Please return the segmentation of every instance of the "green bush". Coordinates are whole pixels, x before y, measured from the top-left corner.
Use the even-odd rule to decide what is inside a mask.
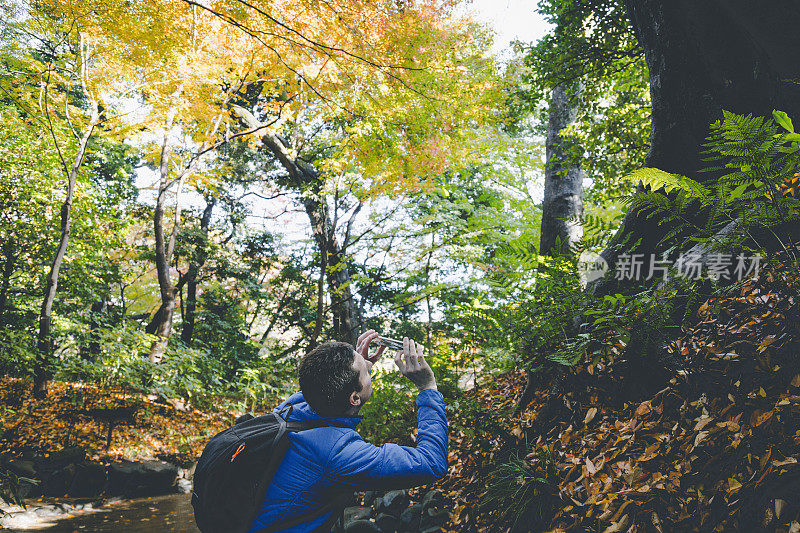
[[[243,404],[242,408],[246,411],[262,411],[267,410],[279,400],[298,390],[297,377],[297,362],[296,358],[285,357],[276,361],[271,361],[268,356],[258,359],[254,364],[239,369],[234,386],[235,395]]]
[[[359,426],[360,433],[367,440],[377,443],[392,442],[402,445],[414,445],[414,441],[411,436],[416,424],[415,406],[416,388],[413,384],[396,371],[375,370],[372,379],[373,392],[371,398],[360,411],[363,418]]]
[[[456,354],[452,347],[449,343],[444,343],[436,346],[432,352],[428,354],[425,358],[433,370],[437,383],[437,387],[446,400],[457,398],[462,394],[458,384],[460,376],[455,367]]]
[[[210,397],[222,389],[224,384],[220,378],[223,371],[221,363],[207,352],[187,347],[178,342],[174,342],[169,348],[162,362],[156,365],[151,365],[153,382],[152,391],[168,397],[176,397],[183,398],[197,405],[201,405],[207,402]]]
[[[487,490],[480,503],[480,511],[485,512],[497,512],[501,521],[509,523],[513,527],[524,517],[530,530],[536,524],[543,528],[547,521],[546,517],[551,507],[554,483],[556,476],[555,462],[549,449],[543,446],[526,459],[516,457],[508,462],[498,466],[490,475]]]
[[[93,382],[107,386],[129,388],[143,392],[159,394],[167,398],[179,397],[197,404],[202,402],[210,395],[221,391],[223,384],[219,377],[222,372],[221,363],[203,350],[186,347],[176,338],[172,339],[162,362],[158,364],[151,363],[147,356],[154,337],[132,326],[114,328],[99,328],[95,330],[100,351],[90,359],[76,354],[65,355],[57,363],[54,375],[56,380]]]
[[[0,329],[0,372],[4,375],[15,377],[28,377],[33,375],[34,366],[36,355],[36,338],[27,331],[23,330]]]
[[[147,390],[152,384],[152,366],[146,356],[155,337],[147,334],[133,326],[125,326],[114,328],[98,328],[94,331],[100,352],[90,357],[82,357],[76,353],[63,354],[55,363],[54,378],[63,381],[82,381],[98,383],[107,386],[130,386],[136,389]]]

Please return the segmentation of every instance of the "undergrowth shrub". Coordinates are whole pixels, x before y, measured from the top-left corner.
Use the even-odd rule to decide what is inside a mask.
[[[276,360],[271,360],[268,354],[255,365],[239,368],[233,388],[234,394],[243,403],[242,410],[257,412],[266,411],[284,398],[298,390],[297,375],[297,357],[286,357]]]
[[[495,513],[500,521],[513,527],[523,520],[526,531],[540,529],[545,526],[554,503],[554,493],[557,482],[556,468],[550,449],[542,446],[524,458],[516,457],[496,467],[489,476],[486,491],[479,505],[480,512]]]
[[[577,363],[583,354],[582,346],[586,343],[585,338],[577,336],[578,317],[586,310],[589,296],[583,293],[576,261],[569,258],[559,258],[551,262],[549,268],[539,273],[535,284],[525,297],[509,305],[501,322],[508,328],[509,335],[526,364],[530,369],[541,369],[547,365],[557,364],[571,366]],[[559,351],[555,348],[568,343],[567,349]]]
[[[27,377],[32,376],[36,358],[35,345],[35,339],[27,330],[15,330],[4,328],[0,330],[0,374],[15,377]]]
[[[125,326],[114,328],[99,328],[95,331],[100,352],[90,357],[83,357],[76,353],[62,355],[56,363],[54,374],[55,380],[93,382],[109,387],[128,388],[145,393],[155,393],[167,398],[179,397],[201,406],[213,393],[222,390],[221,364],[205,351],[190,348],[177,341],[171,342],[161,363],[155,364],[149,361],[147,354],[154,338],[133,326]]]
[[[372,381],[373,392],[371,397],[361,409],[360,414],[363,418],[359,425],[359,431],[366,440],[374,442],[391,442],[401,445],[414,445],[412,431],[416,426],[416,419],[414,399],[416,398],[416,387],[396,370],[388,370],[379,369],[373,370]]]

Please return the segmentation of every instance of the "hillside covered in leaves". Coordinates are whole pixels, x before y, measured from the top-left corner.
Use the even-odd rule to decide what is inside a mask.
[[[600,531],[605,533],[644,531],[800,531],[800,509],[796,495],[800,489],[800,316],[800,279],[796,267],[780,264],[770,266],[720,296],[704,301],[688,326],[669,343],[669,351],[680,357],[681,369],[654,394],[619,405],[614,393],[621,390],[614,363],[576,366],[574,374],[581,386],[563,393],[563,406],[548,420],[539,419],[551,399],[548,388],[537,390],[533,401],[520,419],[500,415],[513,409],[512,398],[520,396],[524,377],[517,373],[505,374],[468,392],[481,412],[455,412],[457,423],[449,475],[440,485],[453,502],[452,531],[502,531],[516,524],[512,531]],[[625,345],[619,344],[620,359],[624,358]],[[470,433],[460,427],[475,427]]]

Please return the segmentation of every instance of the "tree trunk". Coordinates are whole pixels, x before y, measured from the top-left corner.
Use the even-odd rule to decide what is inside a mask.
[[[176,205],[176,214],[169,242],[165,242],[164,213],[167,193],[171,185],[169,178],[169,162],[171,153],[170,134],[177,108],[174,102],[168,111],[160,156],[159,172],[160,176],[158,194],[153,219],[155,239],[155,262],[161,298],[161,305],[154,319],[153,329],[157,339],[152,343],[149,355],[150,362],[157,363],[161,361],[166,350],[172,326],[177,288],[173,286],[170,274],[170,265],[178,228],[179,216],[179,205]],[[182,90],[181,86],[172,97],[177,98]]]
[[[187,272],[186,277],[187,294],[185,315],[183,319],[183,324],[181,332],[181,338],[184,343],[190,344],[192,339],[195,324],[196,316],[198,277],[200,269],[202,268],[207,258],[208,252],[208,244],[207,240],[213,209],[217,201],[216,197],[212,197],[206,199],[206,206],[201,217],[201,221],[200,228],[203,234],[203,242],[198,245],[199,249],[195,251],[196,261],[191,263]]]
[[[350,286],[350,272],[340,245],[336,236],[325,200],[307,197],[302,200],[310,221],[315,240],[321,253],[325,255],[326,275],[333,319],[333,326],[334,334],[337,340],[355,345],[358,334],[356,328],[357,310]]]
[[[90,312],[90,319],[89,328],[90,332],[88,345],[81,350],[81,354],[84,359],[92,361],[99,355],[101,350],[100,341],[100,337],[97,331],[99,327],[99,316],[107,313],[108,307],[109,295],[104,295],[100,301],[93,303]]]
[[[578,220],[569,220],[583,214],[583,174],[578,166],[566,166],[568,160],[561,132],[576,120],[577,110],[570,102],[571,95],[561,86],[556,86],[552,92],[546,147],[545,189],[543,201],[540,246],[540,253],[551,257],[571,255],[576,252],[575,246],[582,238],[582,227]],[[557,372],[550,384],[550,390],[544,412],[537,420],[540,424],[557,407],[555,403],[564,401],[559,391],[562,386],[563,372]],[[530,369],[526,369],[527,383],[515,409],[514,416],[521,414],[534,397],[538,382],[536,373]]]
[[[164,311],[163,303],[159,305],[159,307],[155,313],[148,323],[145,328],[145,332],[152,335],[155,335],[161,322]]]
[[[47,384],[49,377],[48,367],[52,353],[51,324],[51,312],[57,289],[59,272],[70,237],[70,217],[77,175],[84,158],[87,145],[93,131],[99,120],[99,112],[97,103],[94,99],[90,99],[92,103],[92,113],[79,144],[78,150],[71,169],[68,175],[66,197],[60,211],[61,225],[61,234],[48,276],[39,318],[39,329],[37,339],[37,354],[34,372],[33,394],[37,398],[44,398],[47,393]]]
[[[322,178],[316,168],[291,154],[287,142],[276,134],[268,134],[263,137],[263,142],[288,172],[297,190],[303,190],[302,203],[310,222],[314,239],[321,253],[325,254],[326,276],[330,296],[335,338],[355,345],[358,336],[357,327],[358,314],[350,286],[350,275],[342,245],[338,242],[325,198],[319,195],[322,183]],[[258,125],[250,124],[252,128]]]
[[[583,174],[578,166],[565,166],[567,160],[561,132],[576,120],[577,110],[570,103],[570,95],[560,86],[553,88],[549,117],[548,132],[546,142],[546,152],[547,162],[545,172],[545,186],[542,211],[540,250],[541,255],[555,256],[572,254],[574,246],[582,239],[582,227],[578,220],[569,221],[572,218],[583,214],[582,188]]]
[[[327,269],[327,254],[320,252],[320,273],[317,284],[317,304],[315,318],[314,328],[309,340],[308,350],[310,351],[318,345],[318,339],[322,329],[325,317],[324,308],[324,285]]]
[[[430,284],[431,263],[434,251],[435,251],[435,241],[436,233],[432,231],[431,234],[431,243],[429,252],[427,255],[425,270],[425,280],[426,284],[425,291],[425,298],[427,315],[426,328],[426,339],[425,348],[430,353],[432,349],[432,308],[430,290]]]
[[[162,301],[159,311],[154,319],[158,319],[155,329],[156,339],[151,346],[149,357],[151,362],[160,363],[166,350],[172,327],[176,299],[179,288],[173,286],[169,270],[180,225],[181,205],[181,194],[184,182],[198,164],[202,155],[226,143],[228,138],[215,144],[213,140],[217,134],[223,118],[229,112],[227,106],[231,97],[241,89],[244,79],[237,84],[229,86],[225,97],[220,106],[220,111],[208,130],[206,140],[201,143],[199,148],[174,180],[168,180],[169,160],[171,155],[170,134],[177,110],[177,100],[182,94],[184,87],[181,83],[172,96],[172,102],[167,114],[160,158],[159,174],[160,178],[158,194],[154,217],[156,264],[157,274]],[[176,202],[169,242],[165,244],[163,218],[167,191],[177,182]]]
[[[651,85],[652,115],[651,145],[645,165],[703,180],[716,179],[713,174],[697,175],[703,166],[700,150],[712,122],[722,118],[722,109],[737,113],[770,116],[773,109],[784,110],[797,122],[800,118],[800,65],[796,58],[800,52],[800,5],[789,0],[770,2],[750,2],[746,0],[626,0],[627,7],[636,36],[645,53]],[[631,244],[641,240],[636,253],[658,253],[656,245],[669,229],[655,217],[651,218],[629,211],[624,218],[622,226],[602,255],[609,267],[609,275],[593,284],[595,294],[614,292],[618,286],[613,274],[618,255],[632,252]]]

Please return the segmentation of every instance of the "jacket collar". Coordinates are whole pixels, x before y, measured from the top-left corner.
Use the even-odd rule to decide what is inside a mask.
[[[348,417],[324,417],[315,412],[311,407],[304,399],[302,392],[298,392],[290,396],[290,397],[273,410],[278,411],[292,404],[292,412],[288,418],[293,421],[316,420],[322,420],[332,422],[349,427],[354,429],[361,422],[362,416]]]

